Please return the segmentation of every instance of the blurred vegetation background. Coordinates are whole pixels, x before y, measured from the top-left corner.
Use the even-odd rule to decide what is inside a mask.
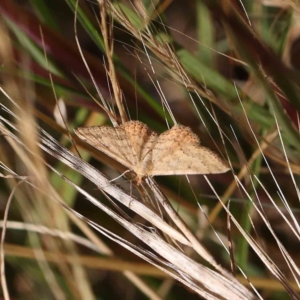
[[[114,54],[113,60],[124,103],[130,118],[140,120],[159,133],[167,129],[166,121],[173,125],[170,117],[162,103],[165,98],[178,123],[191,127],[199,136],[202,144],[230,160],[234,173],[239,176],[240,184],[231,172],[207,176],[218,194],[223,196],[224,201],[231,199],[230,210],[240,224],[269,256],[296,289],[295,278],[286,259],[299,265],[299,155],[300,147],[298,111],[300,107],[299,44],[300,29],[299,16],[300,7],[298,1],[156,1],[110,1],[107,10],[107,22],[113,25]],[[1,87],[21,108],[24,123],[36,122],[64,146],[74,150],[58,115],[56,98],[66,105],[65,119],[72,135],[75,127],[110,124],[106,112],[93,101],[92,97],[98,98],[97,89],[101,92],[103,98],[117,110],[107,73],[107,63],[103,38],[100,29],[99,4],[95,1],[79,1],[75,34],[74,19],[76,2],[72,0],[48,1],[41,0],[15,1],[0,1],[0,25]],[[131,270],[141,275],[146,285],[159,293],[163,299],[200,299],[197,295],[178,283],[173,281],[110,240],[75,224],[60,206],[20,184],[14,192],[8,219],[16,223],[8,223],[5,242],[6,278],[11,299],[145,299],[148,297],[120,272]],[[189,176],[190,183],[182,176],[165,176],[155,178],[180,214],[219,263],[230,270],[230,258],[215,236],[212,226],[227,244],[227,216],[203,176]],[[235,259],[265,299],[289,299],[286,289],[274,276],[236,228],[232,226],[231,235],[234,246]],[[133,243],[138,242],[121,227],[87,201],[58,176],[41,167],[41,177],[45,176],[63,200],[76,211]],[[86,234],[91,243],[100,237],[110,250],[99,255],[83,244],[75,244],[47,233],[42,226],[79,235]],[[101,201],[108,201],[89,181],[45,154],[46,161]],[[0,161],[20,175],[27,175],[25,163],[1,136]],[[84,151],[82,157],[113,180],[119,175],[112,160],[97,154],[91,155]],[[0,178],[0,208],[3,216],[8,199],[17,183],[16,179]],[[272,228],[290,256],[285,258],[268,227]],[[75,41],[76,35],[87,64],[94,78],[93,83]],[[83,269],[70,266],[69,261],[72,256],[80,259]],[[206,210],[211,227],[199,212],[197,200]],[[265,221],[261,218],[249,199],[261,205]],[[29,144],[34,145],[35,132],[24,131]],[[12,109],[12,103],[1,93],[1,104]],[[1,115],[12,120],[2,109]],[[117,184],[128,188],[122,180]],[[32,228],[25,224],[36,224]]]

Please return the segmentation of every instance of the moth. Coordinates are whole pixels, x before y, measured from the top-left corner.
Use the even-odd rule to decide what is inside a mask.
[[[222,173],[228,171],[229,167],[228,163],[211,150],[200,145],[200,141],[197,135],[188,127],[181,125],[175,125],[170,129],[159,135],[148,127],[147,125],[139,121],[130,121],[116,127],[106,126],[80,127],[75,130],[76,135],[81,139],[107,155],[111,157],[135,173],[135,180],[137,185],[141,184],[144,178],[149,176],[172,175],[211,174]]]

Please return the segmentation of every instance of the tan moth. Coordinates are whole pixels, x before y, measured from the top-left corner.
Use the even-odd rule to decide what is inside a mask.
[[[199,137],[192,132],[190,128],[180,125],[176,125],[159,135],[148,127],[147,125],[139,121],[130,121],[116,127],[104,126],[82,127],[75,130],[76,135],[81,139],[117,161],[136,174],[135,180],[137,184],[141,184],[143,178],[148,176],[171,175],[213,174],[225,172],[229,170],[228,164],[212,151],[200,145]]]

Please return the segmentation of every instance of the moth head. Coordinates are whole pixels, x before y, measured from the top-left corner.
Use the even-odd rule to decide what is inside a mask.
[[[132,170],[128,170],[124,175],[127,180],[132,182],[136,185],[138,186],[141,185],[141,184],[143,180],[143,176],[138,174]]]

